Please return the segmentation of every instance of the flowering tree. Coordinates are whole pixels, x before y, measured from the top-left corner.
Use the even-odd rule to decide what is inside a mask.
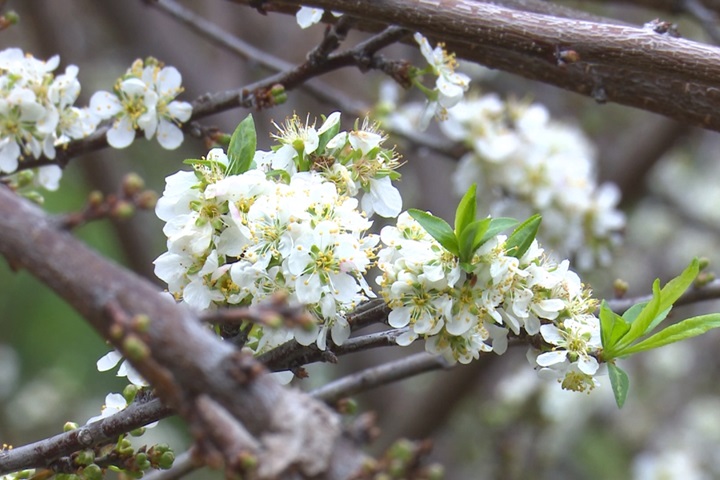
[[[620,207],[621,195],[638,186],[621,175],[601,183],[597,149],[578,126],[553,116],[548,107],[528,97],[501,93],[504,81],[472,62],[592,97],[593,101],[636,107],[676,120],[683,126],[668,129],[676,138],[690,126],[718,131],[714,81],[720,61],[718,48],[680,37],[676,25],[659,20],[634,25],[545,2],[528,0],[478,1],[462,0],[358,2],[346,1],[233,0],[230,10],[245,19],[274,14],[298,35],[323,32],[320,40],[297,66],[260,49],[273,35],[249,44],[172,0],[155,0],[132,7],[182,25],[270,73],[267,77],[194,96],[185,92],[183,68],[148,56],[114,73],[115,81],[81,96],[82,63],[61,67],[58,55],[43,59],[18,46],[0,51],[0,251],[13,270],[26,270],[73,307],[111,347],[96,363],[99,371],[114,370],[129,383],[121,392],[109,393],[100,412],[82,425],[68,420],[63,433],[35,442],[0,451],[0,475],[8,479],[35,478],[99,479],[118,471],[121,478],[179,478],[204,465],[223,470],[227,478],[441,478],[443,467],[425,462],[429,444],[400,441],[374,457],[362,448],[378,434],[372,417],[356,413],[351,395],[433,370],[458,371],[457,364],[478,364],[495,355],[500,363],[519,347],[528,357],[523,369],[542,379],[547,390],[591,393],[605,383],[621,408],[628,398],[630,379],[621,366],[632,356],[701,335],[720,325],[720,315],[712,309],[670,314],[674,306],[718,297],[707,259],[682,258],[687,268],[675,268],[673,280],[644,285],[645,296],[626,298],[628,283],[616,280],[605,301],[589,289],[614,264],[622,276],[623,233],[632,219]],[[91,193],[81,212],[55,214],[50,191],[63,190],[63,171],[101,150],[156,147],[173,151],[159,199],[136,173],[125,175],[116,194]],[[74,237],[71,230],[94,220],[126,218],[143,209],[155,211],[166,245],[151,263],[140,252],[129,261],[141,273],[153,266],[150,278],[115,264]],[[424,150],[454,162],[450,190],[426,192],[451,199],[449,212],[412,208],[413,192],[399,180],[413,174],[414,154]],[[350,354],[392,346],[398,357],[306,389],[302,384],[316,362],[343,364]],[[193,444],[182,454],[155,438],[140,445],[132,439],[174,414],[188,426]],[[362,100],[320,78],[344,67],[353,69],[352,83],[374,71],[374,100]],[[281,117],[298,92],[307,92],[328,104],[316,114],[289,110],[285,121],[265,122],[265,111]],[[683,6],[714,39],[713,2],[687,2]],[[626,171],[657,161],[674,143],[654,138]],[[663,463],[639,456],[634,466],[637,478],[655,478]],[[716,465],[694,465],[681,457],[671,471],[718,473]],[[208,124],[208,116],[232,111],[231,128]],[[14,13],[6,13],[1,24],[8,32],[25,28]],[[495,476],[508,476],[508,462],[497,461]],[[649,2],[662,11],[677,6],[672,2]],[[392,54],[382,51],[396,44],[405,45]],[[404,353],[419,343],[426,352]],[[516,387],[526,380],[506,374]],[[348,36],[361,33],[351,46]]]

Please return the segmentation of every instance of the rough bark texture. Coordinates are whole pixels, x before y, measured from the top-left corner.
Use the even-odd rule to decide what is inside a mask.
[[[448,49],[457,52],[460,57],[591,97],[600,103],[613,102],[658,113],[690,125],[720,131],[720,118],[715,114],[720,106],[720,89],[716,86],[720,65],[720,48],[655,32],[651,29],[621,25],[616,21],[583,20],[592,17],[570,11],[545,2],[499,1],[491,3],[467,0],[385,0],[381,1],[319,0],[304,2],[288,0],[267,0],[261,4],[264,10],[291,13],[302,3],[348,14],[359,19],[358,28],[375,31],[385,24],[393,24],[413,30],[447,43]],[[237,3],[257,4],[249,0],[231,0]]]
[[[59,231],[48,216],[35,206],[5,188],[0,188],[0,252],[13,267],[26,269],[62,297],[87,319],[100,334],[126,355],[139,372],[153,385],[159,398],[186,419],[200,444],[209,453],[222,454],[227,467],[232,468],[242,450],[257,454],[261,461],[260,478],[270,478],[291,471],[309,477],[323,473],[329,478],[345,478],[358,467],[364,456],[348,442],[340,441],[341,431],[338,417],[323,404],[298,391],[284,388],[264,374],[264,367],[249,356],[241,354],[201,325],[194,314],[163,295],[148,281],[101,257],[64,231]],[[240,433],[246,430],[257,438],[259,447],[248,443]],[[231,440],[237,448],[231,449],[226,447]]]

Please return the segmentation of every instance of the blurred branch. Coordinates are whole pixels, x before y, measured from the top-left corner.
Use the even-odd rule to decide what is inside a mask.
[[[720,132],[720,117],[715,114],[720,106],[720,90],[716,86],[716,80],[720,74],[720,48],[658,33],[651,29],[583,20],[569,20],[550,14],[533,13],[483,2],[464,0],[437,0],[430,2],[418,2],[411,0],[392,0],[371,3],[348,0],[314,0],[310,5],[347,14],[359,19],[358,28],[370,30],[380,28],[380,23],[397,25],[446,42],[448,48],[464,58],[591,97],[600,103],[613,102],[658,113],[688,124]],[[295,0],[264,0],[262,9],[284,11],[308,3]],[[558,62],[557,57],[561,51],[572,51],[577,61],[570,63]],[[253,0],[231,0],[236,3],[250,4]]]
[[[309,393],[314,397],[322,400],[327,403],[332,404],[345,397],[423,373],[452,366],[442,357],[423,352],[355,373],[329,383]]]
[[[173,0],[160,0],[156,1],[147,1],[147,4],[170,15],[201,37],[222,48],[238,56],[273,72],[291,71],[295,65],[258,48],[244,41],[238,37],[219,28],[217,24],[209,21]],[[348,97],[342,92],[327,84],[316,79],[312,79],[300,87],[322,102],[335,105],[341,100],[341,104],[351,105],[354,111],[361,110],[361,106],[354,100]]]
[[[601,157],[612,158],[613,162],[601,163],[600,177],[617,184],[622,194],[622,203],[627,206],[639,200],[647,191],[645,181],[653,166],[683,138],[689,134],[692,129],[686,125],[660,117],[650,119],[646,122],[635,126],[615,143],[601,144],[602,152]]]
[[[692,288],[686,292],[675,302],[675,306],[687,305],[704,301],[715,300],[720,299],[720,280],[714,280],[699,288]],[[639,303],[648,301],[652,299],[652,295],[645,295],[636,297],[606,300],[611,309],[615,312],[621,314],[634,305]]]
[[[134,402],[125,409],[111,416],[67,432],[30,444],[14,448],[10,450],[0,450],[0,475],[28,468],[44,468],[48,467],[59,458],[68,456],[77,451],[109,442],[116,441],[118,436],[129,431],[136,429],[168,416],[172,414],[172,410],[163,404],[157,398],[144,403]]]
[[[718,16],[699,0],[680,0],[679,2],[683,10],[696,20],[702,27],[707,34],[716,44],[720,43],[720,29],[718,26]]]

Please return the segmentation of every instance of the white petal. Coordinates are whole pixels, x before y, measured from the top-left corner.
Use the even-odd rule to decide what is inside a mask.
[[[182,82],[182,77],[178,70],[175,67],[169,66],[162,69],[160,72],[156,83],[158,92],[160,95],[173,94],[179,90]]]
[[[192,106],[189,102],[172,101],[167,107],[167,111],[170,116],[174,119],[181,122],[185,122],[191,118],[192,112]]]
[[[98,371],[102,372],[107,371],[115,367],[122,358],[122,354],[114,350],[101,357],[96,364]]]
[[[38,181],[44,188],[48,190],[53,191],[57,190],[59,186],[59,181],[62,176],[62,170],[59,166],[55,165],[49,165],[38,168]]]
[[[546,367],[560,363],[564,362],[566,360],[568,351],[564,350],[557,350],[555,351],[547,352],[542,354],[538,356],[536,360],[537,364],[541,366]]]
[[[410,315],[411,311],[410,307],[400,307],[391,311],[388,317],[388,322],[392,327],[397,328],[402,328],[408,325],[410,319]]]
[[[122,110],[122,106],[117,96],[107,91],[98,91],[90,98],[90,110],[96,115],[102,119],[106,119],[114,116]]]
[[[299,26],[304,29],[309,27],[320,21],[324,13],[323,9],[307,7],[301,7],[296,14],[296,20]]]
[[[136,134],[131,122],[126,116],[117,121],[108,132],[107,135],[108,144],[114,148],[120,149],[125,148],[132,144]]]
[[[184,137],[182,130],[174,124],[164,119],[160,121],[160,123],[157,132],[157,139],[162,147],[168,150],[172,150],[177,148],[182,144]]]

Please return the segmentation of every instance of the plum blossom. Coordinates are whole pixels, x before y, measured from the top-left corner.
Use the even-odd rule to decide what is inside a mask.
[[[397,225],[384,227],[380,236],[384,247],[378,253],[378,267],[383,273],[376,280],[383,298],[391,309],[387,320],[391,327],[406,330],[397,337],[397,344],[407,345],[420,338],[424,339],[426,351],[445,357],[448,362],[468,363],[484,352],[504,353],[507,349],[510,330],[517,336],[523,330],[529,335],[540,335],[554,349],[532,358],[533,363],[542,369],[553,371],[553,378],[562,378],[564,388],[579,390],[590,388],[594,385],[592,377],[599,369],[595,356],[600,349],[599,322],[593,313],[596,305],[566,261],[556,264],[543,255],[543,249],[534,241],[520,258],[515,258],[506,246],[507,238],[502,234],[489,239],[474,252],[471,264],[461,268],[456,257],[437,242],[407,212],[398,216]]]
[[[363,276],[372,265],[378,237],[368,233],[371,223],[356,197],[380,177],[378,190],[390,192],[390,200],[378,199],[374,204],[387,215],[401,208],[394,203],[392,179],[399,176],[393,171],[398,165],[393,152],[382,148],[383,135],[368,126],[348,132],[340,132],[340,114],[336,112],[326,117],[319,128],[309,121],[301,122],[296,115],[286,121],[275,136],[277,142],[269,152],[255,152],[253,168],[241,173],[227,174],[229,160],[222,150],[214,149],[194,166],[195,172],[179,172],[166,178],[166,188],[156,207],[157,216],[166,222],[163,231],[167,237],[167,250],[155,260],[155,273],[167,283],[169,292],[178,300],[200,311],[231,305],[251,306],[283,291],[289,302],[304,305],[315,320],[313,324],[285,331],[257,325],[250,332],[246,346],[259,354],[292,338],[305,345],[315,343],[324,350],[330,337],[335,344],[342,344],[350,336],[350,327],[345,316],[361,302],[374,296]]]
[[[118,81],[113,92],[99,91],[92,95],[90,102],[90,109],[100,119],[113,119],[113,124],[107,134],[108,143],[115,148],[125,148],[134,142],[137,128],[144,132],[146,139],[150,139],[156,135],[161,147],[168,149],[175,149],[183,142],[183,132],[178,126],[189,119],[193,110],[189,103],[174,100],[182,91],[180,73],[173,67],[166,67],[152,57],[144,61],[136,60],[123,78]]]

